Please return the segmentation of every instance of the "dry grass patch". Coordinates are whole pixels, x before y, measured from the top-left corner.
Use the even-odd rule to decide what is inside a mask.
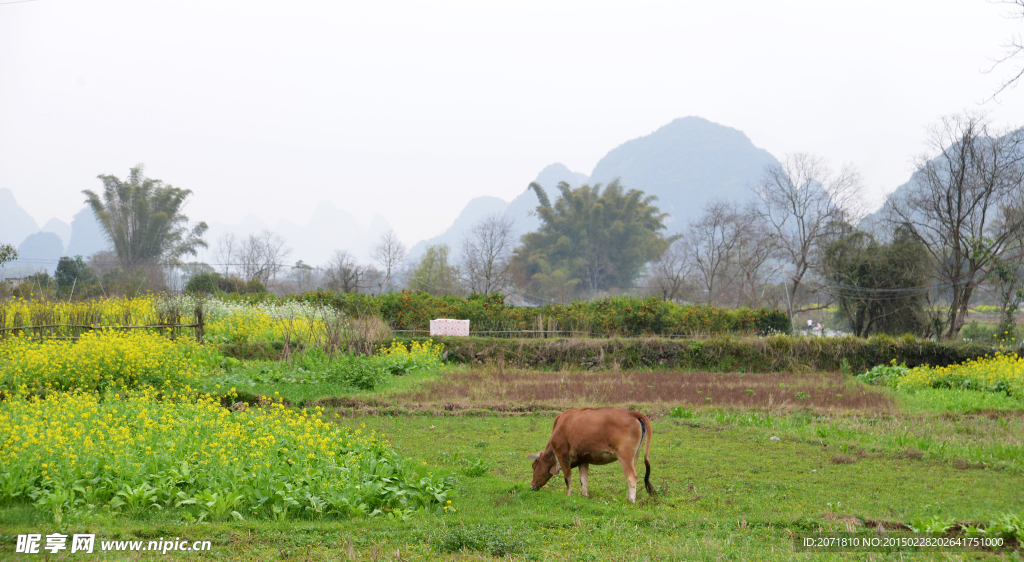
[[[890,395],[879,389],[860,384],[837,373],[815,373],[803,374],[781,373],[745,374],[740,373],[613,371],[581,372],[544,372],[485,368],[468,372],[446,373],[443,379],[426,383],[421,390],[391,397],[395,402],[423,404],[464,404],[501,410],[516,407],[543,405],[552,408],[646,405],[661,409],[682,406],[696,407],[703,406],[760,409],[803,409],[822,412],[860,411],[895,412],[897,407]]]

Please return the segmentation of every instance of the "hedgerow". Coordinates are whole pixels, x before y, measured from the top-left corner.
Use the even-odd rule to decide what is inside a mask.
[[[910,336],[896,337],[880,335],[869,338],[844,337],[837,338],[776,336],[766,337],[716,337],[704,339],[632,338],[518,338],[442,337],[434,340],[445,345],[445,359],[451,363],[500,362],[513,366],[563,369],[617,366],[624,369],[667,368],[720,371],[772,372],[833,371],[848,368],[854,371],[863,371],[894,360],[912,367],[923,365],[941,366],[955,364],[990,354],[992,349],[978,344],[936,342]],[[406,338],[400,341],[423,341],[423,338]]]
[[[431,319],[442,318],[469,319],[473,330],[491,331],[554,330],[576,332],[596,336],[688,335],[788,333],[791,327],[787,315],[776,309],[729,309],[703,305],[680,305],[656,298],[612,297],[590,301],[578,301],[567,305],[551,304],[538,307],[519,307],[507,305],[503,296],[497,293],[463,298],[451,296],[437,297],[424,292],[404,292],[381,295],[346,294],[318,291],[292,297],[301,302],[328,304],[354,317],[367,314],[377,315],[389,323],[394,330],[427,330]]]

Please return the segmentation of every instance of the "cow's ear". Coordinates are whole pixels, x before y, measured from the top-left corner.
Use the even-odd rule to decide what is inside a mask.
[[[529,454],[525,457],[531,460],[536,460],[540,458],[540,453],[536,453],[538,454]]]

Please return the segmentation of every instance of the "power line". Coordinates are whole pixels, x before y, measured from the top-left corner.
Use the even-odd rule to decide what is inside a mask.
[[[14,0],[12,1],[0,2],[0,5],[11,4],[23,3],[28,2],[37,1],[35,0]]]
[[[146,262],[141,265],[153,265],[184,268],[198,266],[223,266],[240,267],[254,265],[243,263],[220,263],[198,262]],[[20,258],[9,263],[12,265],[20,263],[39,264],[58,264],[60,260],[41,258]],[[110,265],[122,265],[119,260],[100,261],[98,260],[87,260],[87,264]],[[294,265],[284,264],[266,264],[260,263],[259,266],[294,267]]]

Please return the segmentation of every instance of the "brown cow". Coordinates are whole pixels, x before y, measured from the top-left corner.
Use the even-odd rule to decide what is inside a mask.
[[[629,501],[635,502],[637,481],[636,463],[646,435],[647,440],[644,458],[646,469],[644,481],[648,494],[653,496],[655,492],[650,482],[650,464],[648,458],[652,428],[650,420],[643,414],[622,408],[590,408],[564,411],[555,418],[551,437],[543,452],[526,456],[533,461],[534,474],[530,489],[537,491],[561,470],[564,474],[567,495],[571,495],[571,469],[579,466],[583,497],[587,497],[587,482],[589,465],[603,465],[619,460],[627,480]]]

